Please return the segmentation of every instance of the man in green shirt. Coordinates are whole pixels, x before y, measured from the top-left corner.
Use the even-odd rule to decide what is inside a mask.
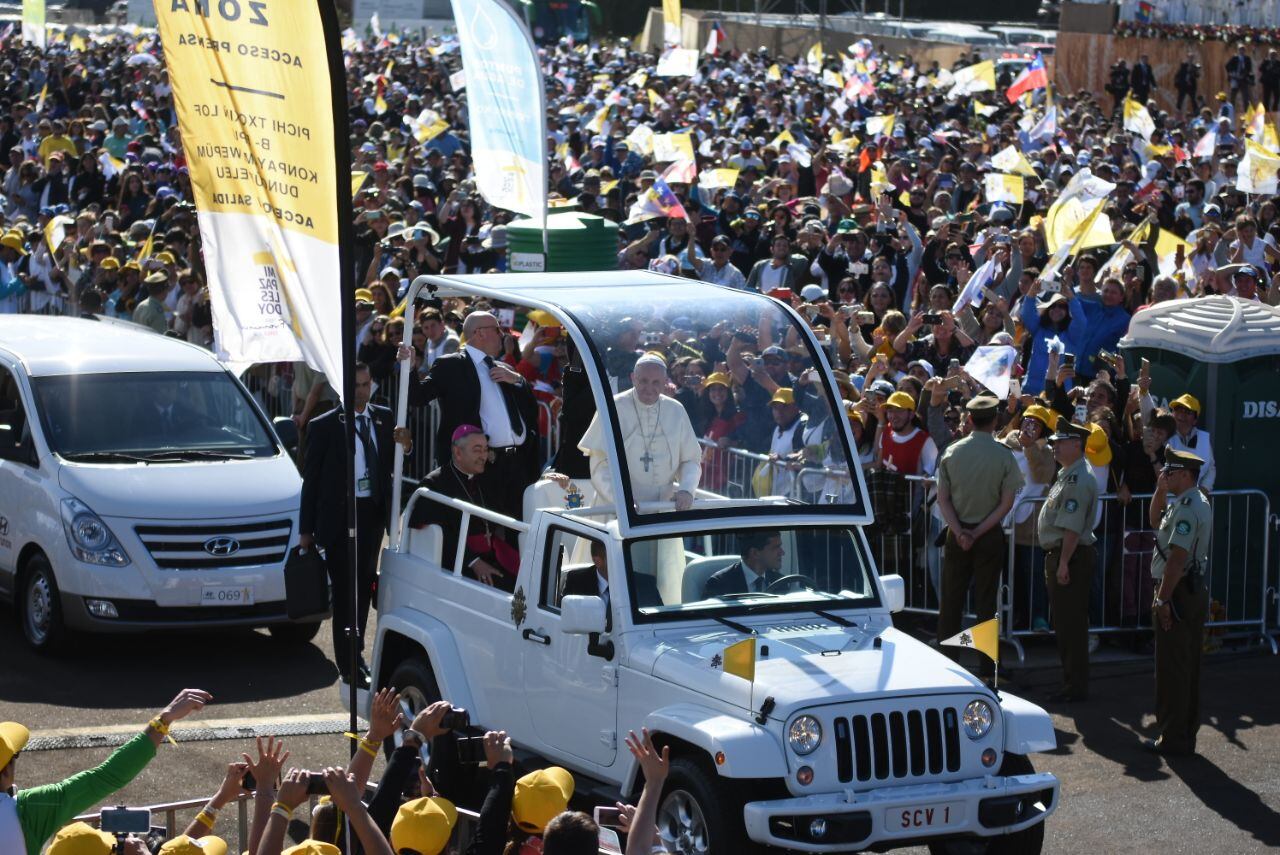
[[[1037,524],[1038,539],[1046,554],[1045,579],[1051,606],[1058,649],[1063,669],[1063,689],[1050,697],[1055,703],[1087,699],[1089,678],[1088,621],[1089,594],[1096,561],[1093,525],[1098,497],[1098,486],[1084,453],[1090,429],[1061,418],[1057,432],[1049,440],[1060,469],[1040,512]]]
[[[1001,572],[1005,562],[1006,542],[1001,524],[1024,481],[1012,452],[993,438],[1000,403],[993,395],[978,395],[967,404],[970,433],[947,447],[938,465],[938,508],[948,527],[942,569],[938,631],[939,641],[959,633],[965,599],[971,584],[975,587],[973,605],[979,623],[995,616]],[[980,675],[990,678],[993,668],[990,660],[981,656]]]
[[[196,689],[184,689],[137,735],[115,751],[100,765],[59,782],[16,792],[17,758],[30,737],[27,728],[15,722],[0,722],[0,847],[6,855],[16,855],[16,851],[6,844],[15,839],[15,821],[24,842],[27,855],[38,855],[46,842],[64,825],[74,817],[130,783],[154,757],[158,746],[173,723],[204,707],[213,697],[207,692]]]
[[[167,331],[168,326],[163,299],[169,287],[168,276],[163,272],[158,271],[147,276],[144,282],[148,294],[147,298],[140,302],[134,310],[132,316],[132,322],[148,327],[162,335]]]
[[[1156,552],[1150,569],[1156,585],[1153,615],[1155,646],[1157,738],[1143,739],[1144,747],[1163,754],[1194,754],[1199,723],[1199,684],[1203,634],[1209,599],[1205,581],[1212,526],[1212,512],[1208,501],[1197,486],[1204,460],[1193,453],[1166,447],[1163,466],[1149,510],[1149,523],[1156,528]]]

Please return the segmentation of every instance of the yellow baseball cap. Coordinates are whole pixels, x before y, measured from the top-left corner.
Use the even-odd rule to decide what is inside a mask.
[[[191,838],[185,835],[181,835],[163,844],[159,851],[160,855],[226,855],[228,848],[226,842],[216,836],[207,836],[199,838]]]
[[[1189,394],[1184,394],[1170,403],[1171,408],[1182,407],[1191,411],[1198,415],[1202,412],[1200,402],[1196,398]]]
[[[26,250],[22,236],[15,232],[9,232],[0,237],[0,244],[14,250],[24,256],[28,255],[28,251]]]
[[[1041,422],[1048,430],[1055,430],[1057,419],[1057,415],[1044,406],[1035,404],[1027,407],[1023,414],[1023,419],[1031,418]]]
[[[76,822],[62,828],[54,837],[47,851],[47,855],[110,855],[115,851],[116,840],[115,836],[99,830],[83,822]]]
[[[769,402],[770,405],[775,404],[794,404],[794,396],[792,388],[780,387],[775,392]]]
[[[308,839],[283,851],[280,855],[342,855],[341,850],[333,844],[312,839]]]
[[[0,727],[0,770],[4,769],[18,753],[24,749],[29,739],[29,732],[26,727],[16,722],[1,722]]]
[[[438,797],[424,797],[407,802],[400,807],[392,824],[390,837],[393,848],[398,852],[403,849],[410,849],[422,855],[439,855],[449,843],[457,818],[456,807],[448,800]]]
[[[842,403],[844,403],[845,414],[850,421],[855,421],[861,425],[864,424],[862,415],[856,407],[856,403],[846,400]]]
[[[896,408],[915,411],[916,407],[916,401],[910,394],[900,391],[896,391],[887,398],[886,407]]]
[[[540,327],[561,327],[560,322],[551,314],[543,310],[533,309],[528,314],[528,319],[536,324]]]
[[[168,250],[158,252],[154,256],[155,260],[167,265],[172,265],[176,263],[176,259]]]
[[[567,809],[568,802],[574,791],[574,781],[570,772],[560,767],[548,767],[523,776],[516,782],[512,805],[512,816],[518,826],[524,831],[535,834],[541,834],[552,819]]]
[[[720,385],[727,388],[731,386],[731,381],[729,375],[723,372],[713,372],[704,379],[702,383],[701,388],[705,390],[715,385]]]
[[[1096,423],[1091,423],[1089,427],[1090,435],[1085,444],[1085,453],[1089,463],[1094,466],[1108,466],[1113,458],[1108,438],[1104,430]]]
[[[113,256],[109,256],[103,260],[99,266],[104,269],[110,269],[114,270],[120,268],[120,263],[118,259]]]

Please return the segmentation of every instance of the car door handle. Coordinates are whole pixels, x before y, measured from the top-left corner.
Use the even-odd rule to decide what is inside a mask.
[[[530,628],[523,631],[522,636],[525,640],[529,640],[544,645],[550,645],[551,641],[550,637],[542,634]]]

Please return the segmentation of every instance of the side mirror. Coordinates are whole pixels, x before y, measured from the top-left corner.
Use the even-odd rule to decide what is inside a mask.
[[[299,438],[298,429],[292,418],[284,417],[277,417],[272,420],[273,428],[280,442],[292,456],[298,448]]]
[[[880,580],[884,594],[885,604],[891,613],[901,612],[905,606],[905,583],[903,577],[898,574],[881,575]]]
[[[587,596],[571,595],[563,598],[561,605],[561,630],[567,635],[580,635],[601,634],[606,631],[606,612],[604,600],[597,596]]]

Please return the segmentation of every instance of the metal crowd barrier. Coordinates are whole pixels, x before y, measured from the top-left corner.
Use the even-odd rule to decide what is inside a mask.
[[[1268,630],[1268,605],[1275,593],[1266,580],[1270,547],[1271,512],[1268,495],[1257,489],[1221,490],[1210,494],[1213,520],[1208,567],[1202,569],[1202,578],[1211,598],[1211,611],[1205,627],[1208,639],[1229,635],[1256,636],[1277,653],[1277,642]],[[1151,631],[1150,604],[1155,593],[1150,571],[1155,548],[1155,531],[1147,519],[1152,494],[1133,495],[1126,505],[1114,493],[1101,496],[1095,529],[1097,558],[1090,597],[1090,632],[1094,634]],[[1005,576],[1009,593],[1002,611],[1002,634],[1022,650],[1016,639],[1049,631],[1050,619],[1044,582],[1044,554],[1029,531],[1010,536],[1007,566],[1016,571]],[[1034,506],[1030,519],[1033,524],[1046,497],[1022,498],[1014,507]]]

